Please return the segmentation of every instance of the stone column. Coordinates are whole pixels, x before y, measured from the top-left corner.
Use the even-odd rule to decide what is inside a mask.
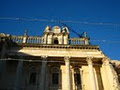
[[[90,80],[91,88],[93,90],[97,90],[97,88],[95,78],[93,67],[92,60],[93,57],[87,57],[86,62],[87,60],[89,71]]]
[[[70,62],[69,57],[64,57],[66,69],[66,90],[71,90],[71,86],[70,73]]]
[[[39,87],[39,89],[37,90],[45,90],[45,82],[46,70],[47,58],[47,56],[42,56],[43,59],[42,62],[41,70],[39,84],[40,82]]]
[[[110,61],[109,58],[105,57],[106,58],[102,58],[104,59],[102,60],[105,71],[107,76],[106,77],[108,81],[107,84],[109,85],[110,89],[115,90],[120,90],[120,88],[117,75],[113,67],[109,62]]]
[[[75,90],[76,90],[75,81],[74,72],[74,68],[72,68],[72,89]]]
[[[61,81],[62,89],[60,90],[66,90],[66,69],[65,65],[61,65],[60,68],[61,68],[61,72],[62,76],[61,75],[62,81],[61,79],[62,83]]]
[[[18,62],[16,73],[15,85],[14,90],[21,90],[20,87],[21,82],[20,84],[21,80],[22,73],[23,61],[21,60],[19,61]]]
[[[80,81],[81,79],[80,83],[81,81],[80,85],[81,83],[80,88],[83,89],[84,88],[83,83],[83,79],[82,74],[83,76],[83,71],[80,67],[79,69],[80,73]]]

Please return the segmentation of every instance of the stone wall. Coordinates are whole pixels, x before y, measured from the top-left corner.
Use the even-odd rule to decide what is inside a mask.
[[[111,62],[114,68],[117,73],[119,82],[120,84],[120,61],[116,60],[112,60]]]

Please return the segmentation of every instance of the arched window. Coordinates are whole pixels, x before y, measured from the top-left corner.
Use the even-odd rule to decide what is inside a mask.
[[[59,44],[57,37],[54,41],[54,44]]]

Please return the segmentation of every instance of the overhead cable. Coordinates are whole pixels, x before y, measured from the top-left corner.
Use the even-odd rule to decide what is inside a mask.
[[[120,43],[120,41],[116,40],[89,40],[93,42],[97,42],[110,43]]]
[[[47,22],[52,22],[50,23],[54,22],[53,23],[57,22],[66,23],[64,22],[69,23],[76,23],[80,24],[93,25],[102,25],[115,26],[120,26],[120,24],[110,23],[97,22],[99,23],[95,22],[96,23],[85,21],[81,21],[67,20],[54,20],[44,19],[32,18],[34,19],[22,18],[8,17],[0,17],[0,20],[10,20],[23,21],[40,21],[40,22],[42,21]]]

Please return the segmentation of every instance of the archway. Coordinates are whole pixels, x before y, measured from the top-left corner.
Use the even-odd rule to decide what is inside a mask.
[[[59,44],[59,42],[57,38],[54,40],[54,44]]]

